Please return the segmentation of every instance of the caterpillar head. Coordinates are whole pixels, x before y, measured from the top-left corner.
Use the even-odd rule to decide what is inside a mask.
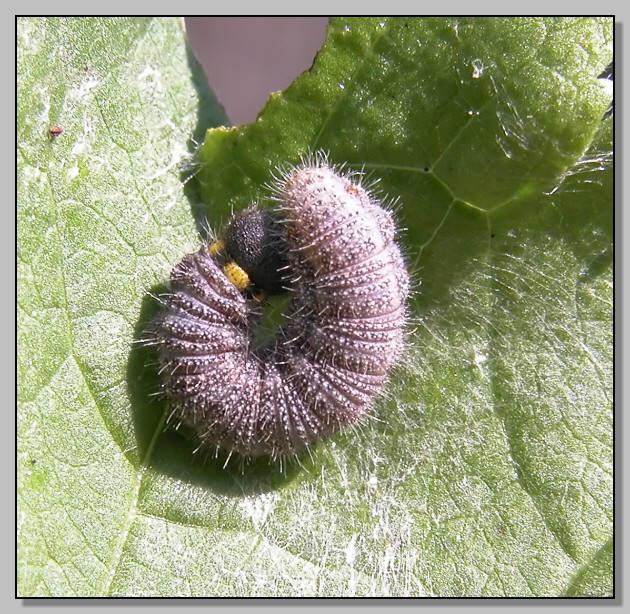
[[[227,258],[233,260],[248,276],[255,288],[270,295],[282,294],[286,291],[287,245],[283,225],[278,213],[270,209],[263,209],[251,207],[234,216],[225,230],[223,241]]]

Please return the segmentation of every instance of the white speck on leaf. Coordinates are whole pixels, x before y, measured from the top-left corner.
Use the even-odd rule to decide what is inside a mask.
[[[251,497],[243,500],[240,506],[243,511],[251,520],[256,530],[258,530],[263,526],[267,518],[274,508],[280,496],[276,494],[262,494],[257,497]]]
[[[81,83],[79,87],[75,88],[70,91],[70,97],[76,99],[82,99],[86,97],[91,91],[99,85],[99,80],[93,77],[90,77]]]
[[[357,535],[353,534],[344,551],[346,557],[346,561],[348,565],[352,565],[356,557],[357,550],[356,547],[356,539]]]
[[[68,180],[69,181],[70,181],[76,177],[77,177],[79,173],[79,169],[77,164],[75,162],[68,170],[66,176]]]
[[[480,59],[475,59],[472,63],[473,70],[472,75],[472,79],[476,79],[480,78],[483,74],[485,67]]]

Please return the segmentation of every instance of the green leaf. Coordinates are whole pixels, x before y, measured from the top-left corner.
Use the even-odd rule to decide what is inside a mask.
[[[183,188],[178,166],[197,127],[224,121],[189,64],[178,21],[168,20],[20,19],[18,116],[19,364],[18,480],[19,494],[18,593],[23,596],[118,595],[274,595],[610,596],[612,585],[612,119],[601,120],[610,100],[596,78],[612,59],[612,18],[451,18],[335,19],[313,68],[270,101],[254,125],[209,130],[196,162],[203,211],[190,181]],[[246,468],[193,454],[194,444],[163,425],[168,409],[150,395],[158,386],[150,351],[136,345],[154,308],[147,292],[158,292],[172,265],[197,245],[206,217],[213,227],[255,198],[265,205],[271,172],[319,149],[328,152],[332,161],[367,171],[384,193],[397,198],[403,245],[417,283],[407,355],[374,411],[378,419],[315,448],[312,458],[282,474],[262,462]],[[66,130],[53,141],[46,132],[55,123]]]
[[[186,47],[182,20],[160,19],[18,18],[18,404],[18,478],[19,502],[18,593],[23,596],[110,595],[112,579],[136,511],[137,493],[146,462],[138,445],[128,391],[127,362],[144,295],[152,286],[164,280],[185,243],[191,249],[197,242],[195,226],[182,188],[181,165],[190,159],[189,139],[224,120],[223,111],[210,96],[200,71]],[[61,125],[65,131],[55,139],[49,136],[50,126]]]

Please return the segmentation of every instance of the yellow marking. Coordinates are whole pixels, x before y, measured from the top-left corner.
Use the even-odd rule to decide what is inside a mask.
[[[240,290],[244,290],[248,288],[250,284],[250,280],[248,275],[239,265],[232,261],[227,263],[223,267],[223,271],[226,276],[231,282],[235,286]]]
[[[215,256],[225,249],[225,243],[226,242],[221,239],[219,239],[211,244],[208,249],[209,252],[211,256]]]

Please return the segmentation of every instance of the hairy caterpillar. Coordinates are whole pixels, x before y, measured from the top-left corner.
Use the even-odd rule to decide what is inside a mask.
[[[400,250],[394,241],[395,227],[391,215],[357,180],[357,174],[340,174],[321,157],[288,171],[275,185],[275,209],[253,207],[234,217],[221,239],[185,257],[171,272],[170,287],[154,326],[162,386],[176,417],[195,431],[203,444],[247,456],[285,457],[359,421],[370,407],[402,351],[409,278]],[[260,291],[271,294],[289,291],[291,296],[285,319],[273,342],[258,347],[253,342]]]

